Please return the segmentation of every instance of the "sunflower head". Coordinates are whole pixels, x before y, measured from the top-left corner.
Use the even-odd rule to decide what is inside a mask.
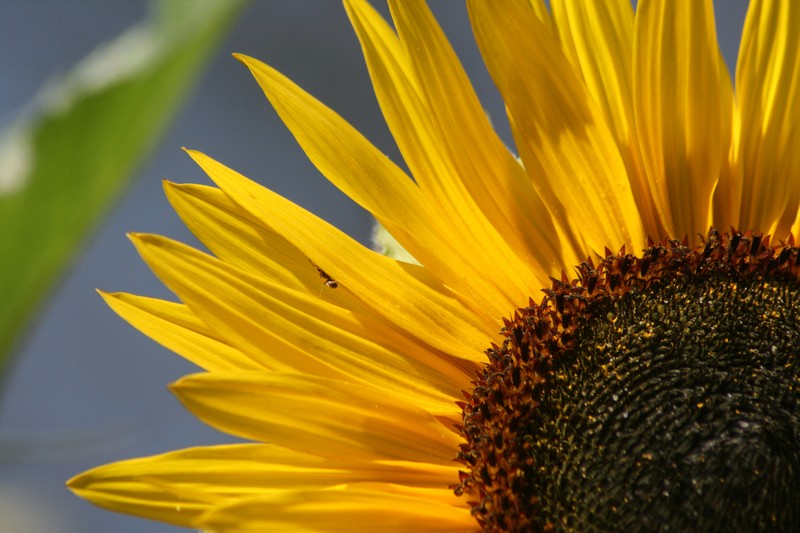
[[[701,246],[691,249],[676,240],[651,245],[639,258],[623,252],[607,255],[596,268],[590,261],[580,265],[575,281],[555,280],[542,301],[519,310],[505,325],[503,344],[487,351],[489,362],[463,406],[465,443],[459,458],[470,470],[455,491],[479,493],[480,501],[472,509],[485,530],[640,530],[713,531],[721,529],[747,531],[790,530],[800,519],[795,501],[800,493],[800,480],[793,474],[800,469],[800,360],[796,351],[800,343],[800,250],[789,246],[774,250],[760,234],[719,234],[712,229]]]
[[[320,173],[373,215],[404,253],[405,261],[370,250],[312,214],[199,152],[188,152],[218,187],[166,184],[167,197],[210,254],[154,235],[132,235],[140,255],[180,300],[169,302],[125,294],[103,294],[111,307],[132,325],[203,368],[171,385],[181,402],[200,419],[250,444],[194,448],[102,466],[70,480],[71,490],[101,506],[189,527],[223,532],[296,531],[795,531],[800,529],[800,393],[798,252],[790,235],[800,233],[800,4],[789,0],[754,0],[747,14],[734,84],[720,55],[711,0],[605,1],[467,0],[478,47],[506,106],[514,145],[511,151],[497,135],[455,54],[424,0],[389,0],[393,26],[363,0],[345,0],[384,116],[408,171],[395,164],[335,113],[274,69],[250,57],[237,54]],[[711,228],[742,228],[722,236]]]

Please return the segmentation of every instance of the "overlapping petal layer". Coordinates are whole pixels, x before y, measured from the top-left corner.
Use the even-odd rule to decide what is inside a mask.
[[[386,461],[338,461],[271,445],[243,444],[187,449],[152,457],[124,461],[104,466],[77,477],[71,483],[71,488],[79,494],[106,508],[137,514],[178,525],[201,528],[205,516],[221,506],[242,500],[250,505],[256,497],[288,493],[282,498],[284,506],[289,506],[294,498],[302,502],[306,495],[328,489],[343,490],[344,485],[356,489],[367,484],[382,483],[419,489],[445,503],[452,501],[452,492],[443,487],[457,472],[455,467],[416,462]],[[230,512],[211,519],[218,522]],[[346,525],[348,513],[340,511]],[[465,514],[461,511],[452,514],[457,517]],[[439,511],[447,511],[438,504]],[[235,530],[232,526],[221,530]]]
[[[463,531],[475,528],[466,499],[456,499],[448,487],[459,481],[457,465],[459,401],[497,336],[503,318],[539,295],[547,280],[607,247],[639,250],[651,238],[694,236],[712,225],[800,235],[800,14],[789,0],[754,0],[745,25],[734,88],[718,50],[711,1],[640,0],[635,12],[627,0],[600,2],[526,0],[467,1],[480,52],[506,104],[516,147],[509,151],[494,130],[451,47],[423,0],[390,0],[393,28],[365,0],[345,0],[381,109],[411,175],[404,172],[334,112],[272,68],[252,58],[239,55],[294,136],[323,175],[372,214],[421,264],[408,264],[376,254],[317,217],[205,155],[187,152],[219,187],[164,184],[169,201],[212,256],[160,236],[131,235],[143,259],[180,300],[180,304],[125,294],[101,293],[112,308],[136,328],[207,371],[181,379],[171,389],[202,420],[233,435],[265,443],[192,449],[99,467],[70,481],[72,490],[104,507],[181,525],[218,531]],[[323,284],[322,274],[337,281],[338,289]]]

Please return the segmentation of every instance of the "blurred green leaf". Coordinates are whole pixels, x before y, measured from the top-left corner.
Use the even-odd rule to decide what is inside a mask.
[[[43,299],[95,224],[119,196],[140,163],[145,159],[181,104],[198,73],[242,7],[243,0],[154,0],[151,17],[91,54],[64,77],[44,88],[30,108],[8,131],[0,133],[0,377],[7,365],[11,349]]]

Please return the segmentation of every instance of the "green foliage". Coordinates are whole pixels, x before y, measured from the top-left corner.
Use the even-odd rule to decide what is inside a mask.
[[[244,4],[242,0],[163,0],[153,2],[152,16],[86,58],[74,70],[38,95],[32,110],[0,137],[0,377],[16,340],[94,225],[116,200],[169,123],[200,70]]]

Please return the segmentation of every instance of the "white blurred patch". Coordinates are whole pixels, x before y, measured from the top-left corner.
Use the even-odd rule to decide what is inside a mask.
[[[38,124],[50,117],[68,112],[77,102],[89,95],[102,91],[114,84],[136,75],[153,64],[155,58],[166,49],[164,34],[156,31],[153,24],[143,23],[132,27],[112,41],[94,50],[65,75],[58,76],[44,85],[26,108],[21,112],[12,125],[0,132],[0,196],[10,195],[22,189],[27,182],[33,166],[34,148],[32,144],[32,133]]]
[[[0,530],[18,533],[32,533],[55,532],[60,531],[60,523],[51,503],[41,496],[36,494],[31,490],[5,483],[0,483],[0,516],[2,520]]]
[[[32,166],[33,151],[28,128],[15,124],[0,135],[0,196],[10,195],[20,190],[26,181]]]
[[[140,24],[130,28],[112,41],[96,49],[75,66],[69,73],[45,85],[37,97],[41,112],[55,114],[68,110],[76,101],[88,94],[101,91],[111,85],[134,75],[150,65],[161,49],[162,40],[151,24]]]
[[[373,243],[373,249],[384,255],[403,262],[420,265],[420,263],[406,250],[398,242],[382,225],[376,221],[373,227],[372,239]]]

